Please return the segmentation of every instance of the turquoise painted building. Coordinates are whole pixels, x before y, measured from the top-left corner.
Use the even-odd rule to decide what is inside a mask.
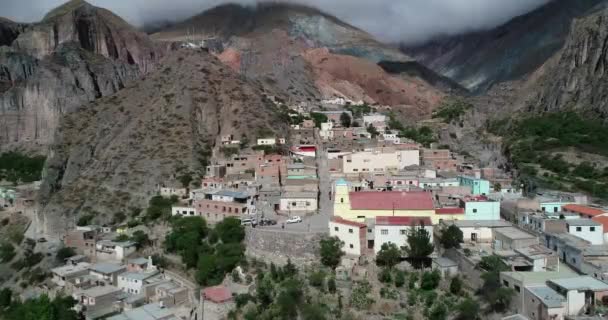
[[[572,202],[564,202],[559,200],[549,199],[541,199],[543,198],[539,199],[539,207],[542,212],[552,213],[561,212],[562,210],[562,206],[569,204],[572,204]]]
[[[458,179],[460,186],[470,186],[472,195],[488,195],[490,192],[490,183],[488,180],[480,179],[474,177],[466,176],[459,176]]]
[[[500,201],[482,200],[464,200],[465,217],[463,218],[466,220],[500,220]]]

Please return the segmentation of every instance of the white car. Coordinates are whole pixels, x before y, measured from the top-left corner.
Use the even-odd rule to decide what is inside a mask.
[[[287,220],[286,221],[287,224],[299,223],[303,221],[302,220],[300,216],[294,216],[292,217]]]

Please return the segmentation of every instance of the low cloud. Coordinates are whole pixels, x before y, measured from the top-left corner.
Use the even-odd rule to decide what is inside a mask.
[[[514,17],[528,12],[552,0],[283,0],[283,2],[297,3],[316,7],[370,33],[383,41],[392,42],[420,42],[438,35],[448,35],[491,28],[502,24]],[[238,0],[234,1],[212,0],[89,0],[90,3],[106,8],[116,13],[135,25],[164,20],[181,20],[215,6],[227,3],[238,3],[246,5],[255,5],[257,0]],[[60,0],[2,0],[0,15],[18,21],[31,22],[40,20],[45,13],[64,2]]]

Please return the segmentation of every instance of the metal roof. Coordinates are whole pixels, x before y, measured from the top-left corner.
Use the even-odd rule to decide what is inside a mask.
[[[525,288],[538,298],[543,304],[549,308],[553,308],[562,307],[564,302],[567,300],[564,297],[554,290],[548,287],[543,285],[544,286],[532,287]]]
[[[567,290],[574,290],[597,291],[608,291],[608,284],[589,276],[580,276],[578,277],[562,279],[557,279],[549,280],[549,282]]]
[[[589,219],[569,219],[565,221],[568,225],[577,226],[600,226],[601,224],[593,220]]]
[[[106,274],[113,273],[126,269],[126,266],[122,265],[107,263],[99,263],[92,265],[88,268],[93,271]]]
[[[115,316],[108,318],[108,320],[154,320],[161,319],[166,320],[179,319],[174,316],[173,312],[167,308],[161,307],[156,303],[152,303],[154,304],[149,304],[127,311]]]

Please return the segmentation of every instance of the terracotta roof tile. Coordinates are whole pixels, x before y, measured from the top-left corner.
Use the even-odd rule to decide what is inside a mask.
[[[205,288],[202,292],[204,299],[211,301],[215,303],[223,303],[228,301],[232,299],[232,295],[229,289],[223,286],[215,286],[213,287]]]
[[[357,210],[434,210],[434,205],[431,194],[427,192],[350,192],[349,196],[351,208]]]
[[[428,217],[421,217],[399,216],[380,216],[376,218],[376,225],[388,225],[403,226],[420,225],[421,223],[427,226],[432,226],[432,220]]]
[[[565,210],[585,215],[594,216],[600,215],[606,213],[603,210],[586,206],[582,205],[574,204],[569,204],[562,207]]]
[[[593,217],[592,220],[599,223],[603,225],[603,231],[604,233],[608,233],[608,216],[595,216],[597,217]]]
[[[436,214],[440,214],[438,215],[445,214],[464,214],[464,208],[456,207],[448,207],[444,208],[439,208],[435,210]]]
[[[352,221],[344,219],[340,217],[336,216],[335,216],[330,220],[333,222],[346,225],[352,226],[360,228],[367,228],[367,225],[365,224]]]

